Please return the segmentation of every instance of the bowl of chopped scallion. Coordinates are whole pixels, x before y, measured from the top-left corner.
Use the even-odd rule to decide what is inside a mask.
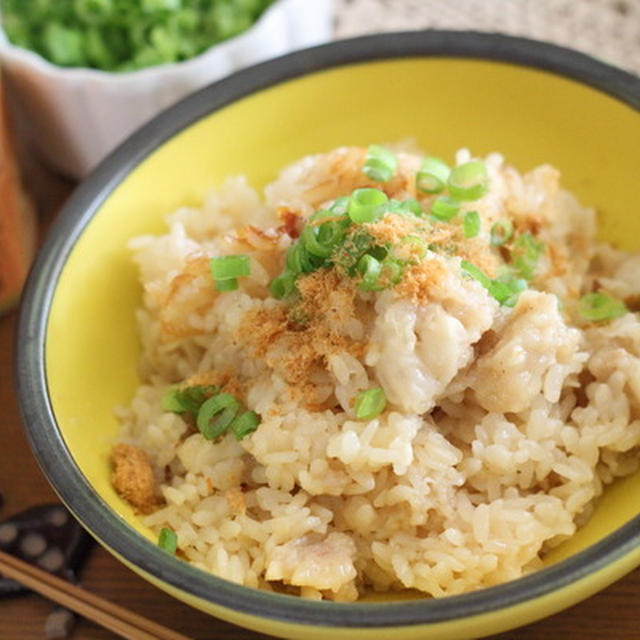
[[[330,0],[129,0],[0,0],[0,64],[10,86],[10,106],[28,141],[51,167],[75,178],[83,178],[120,142],[134,130],[163,109],[189,93],[238,69],[290,51],[327,40],[330,34]]]

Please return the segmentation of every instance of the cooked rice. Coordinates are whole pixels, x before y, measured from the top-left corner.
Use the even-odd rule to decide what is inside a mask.
[[[117,410],[123,426],[120,441],[142,449],[154,471],[161,506],[142,520],[157,533],[164,526],[177,532],[180,555],[200,568],[242,585],[351,602],[366,590],[417,589],[438,598],[508,581],[540,567],[545,551],[569,537],[587,519],[605,484],[638,469],[640,438],[640,323],[635,312],[601,324],[585,323],[576,312],[576,300],[586,292],[601,288],[633,305],[640,294],[640,258],[595,242],[595,215],[559,186],[559,172],[546,164],[523,176],[494,153],[486,158],[492,188],[482,199],[462,206],[481,213],[482,235],[460,250],[493,276],[497,252],[487,249],[488,230],[495,220],[509,218],[518,230],[531,230],[547,247],[538,276],[513,309],[500,306],[479,283],[460,274],[460,256],[429,252],[425,268],[379,294],[361,292],[347,279],[321,270],[298,283],[312,324],[291,328],[290,304],[269,297],[268,282],[279,273],[297,221],[333,199],[372,183],[361,173],[364,149],[343,148],[294,163],[266,188],[264,204],[243,178],[231,178],[198,210],[184,208],[168,216],[166,235],[138,237],[130,242],[144,289],[144,304],[137,314],[143,348],[141,371],[143,381],[129,407]],[[209,442],[180,415],[161,411],[160,400],[169,384],[200,383],[218,379],[263,419],[257,430],[238,443],[231,435]],[[250,254],[252,269],[237,291],[219,294],[213,288],[208,266],[211,255]],[[386,411],[368,423],[354,419],[353,399],[359,391],[381,385],[390,401]],[[395,198],[416,197],[412,176],[420,161],[417,154],[399,152],[399,170],[384,189]],[[456,155],[459,164],[472,157],[464,149]],[[392,233],[382,225],[371,233]],[[457,218],[446,233],[456,234]]]

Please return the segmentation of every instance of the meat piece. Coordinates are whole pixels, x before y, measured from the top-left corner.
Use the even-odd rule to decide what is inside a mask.
[[[566,325],[559,311],[555,296],[545,293],[527,291],[522,293],[511,316],[505,325],[495,346],[477,360],[470,374],[470,386],[475,390],[478,403],[488,411],[499,413],[523,411],[529,406],[533,398],[544,390],[546,398],[554,403],[558,401],[560,389],[566,375],[580,368],[581,359],[575,360],[580,341],[580,332]],[[546,375],[554,368],[554,389],[543,387]]]
[[[311,535],[288,542],[275,548],[268,563],[265,578],[270,581],[280,580],[287,584],[312,587],[319,590],[329,590],[336,592],[355,579],[357,572],[354,566],[354,559],[356,551],[355,542],[344,533],[333,532],[324,539]]]
[[[498,305],[477,282],[462,278],[451,270],[459,268],[455,262],[443,271],[444,276],[430,288],[429,300],[417,305],[407,300],[394,298],[392,292],[383,293],[376,305],[377,316],[366,356],[366,364],[373,367],[388,399],[403,411],[420,414],[431,410],[448,385],[459,371],[470,363],[474,355],[473,346],[492,325]]]
[[[112,483],[117,492],[130,504],[142,513],[148,513],[159,503],[155,493],[155,483],[153,471],[148,457],[145,452],[134,446],[122,443],[115,446],[112,452],[112,459],[114,466],[112,477]]]

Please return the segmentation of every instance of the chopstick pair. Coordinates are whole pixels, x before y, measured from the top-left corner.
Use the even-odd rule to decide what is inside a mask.
[[[8,554],[0,551],[0,573],[20,583],[30,589],[90,620],[110,630],[121,637],[133,640],[190,640],[187,636],[182,635],[104,599]]]

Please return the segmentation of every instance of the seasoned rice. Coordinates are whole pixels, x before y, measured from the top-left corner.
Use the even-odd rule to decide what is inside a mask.
[[[539,568],[546,551],[572,535],[588,518],[605,485],[638,469],[640,438],[640,321],[633,311],[599,323],[580,316],[580,296],[601,290],[633,307],[640,294],[640,258],[596,242],[595,214],[560,186],[559,172],[548,164],[522,175],[495,153],[485,158],[491,189],[478,200],[464,203],[457,218],[423,228],[422,219],[389,215],[367,228],[376,242],[393,244],[420,233],[431,243],[425,255],[410,261],[401,281],[378,291],[362,291],[356,278],[330,267],[299,277],[294,297],[278,301],[269,294],[269,282],[283,270],[284,256],[310,214],[360,187],[380,187],[397,200],[417,197],[427,210],[435,197],[416,191],[414,178],[421,155],[397,151],[398,167],[391,181],[377,186],[362,173],[366,149],[342,148],[306,158],[285,169],[261,199],[242,177],[230,178],[200,209],[180,209],[167,217],[167,234],[134,238],[130,243],[145,295],[137,316],[142,346],[141,385],[128,407],[116,409],[122,428],[118,446],[131,445],[142,453],[141,474],[152,472],[155,484],[150,514],[139,516],[157,534],[163,527],[177,532],[179,556],[204,570],[245,586],[350,602],[369,590],[416,589],[438,598],[508,581]],[[259,428],[239,441],[230,434],[207,440],[186,415],[161,409],[170,385],[218,385],[260,416]],[[480,282],[462,272],[461,259],[467,260],[495,279],[505,264],[505,249],[489,245],[490,226],[497,220],[511,220],[516,234],[532,234],[544,247],[533,277],[513,307],[501,305]],[[251,271],[235,291],[217,293],[208,267],[212,255],[250,255]],[[357,420],[353,402],[360,392],[381,386],[389,404],[372,420]],[[480,213],[481,231],[476,238],[463,238],[462,218],[469,209]],[[461,149],[456,164],[471,160],[470,152]]]

